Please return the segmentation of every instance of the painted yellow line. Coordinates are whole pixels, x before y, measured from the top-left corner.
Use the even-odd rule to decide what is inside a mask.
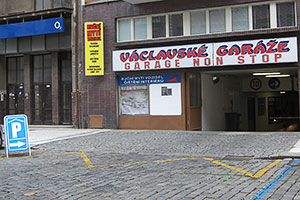
[[[203,157],[204,160],[207,160],[214,163],[230,169],[233,170],[237,171],[252,177],[254,175],[244,170],[239,169],[228,165],[217,161],[211,158],[207,158]]]
[[[1,156],[0,159],[9,159],[26,158],[30,158],[46,156],[60,155],[64,155],[79,154],[83,159],[88,167],[88,168],[101,167],[108,167],[127,166],[139,164],[160,163],[170,162],[181,161],[190,160],[203,159],[227,168],[233,170],[240,172],[250,177],[255,178],[259,178],[276,165],[280,163],[283,160],[277,160],[269,165],[263,169],[262,169],[255,174],[246,171],[226,164],[215,160],[211,158],[204,157],[200,157],[180,158],[161,160],[147,161],[132,162],[117,164],[111,164],[93,165],[93,163],[92,163],[84,152],[66,152],[62,153],[44,154],[40,154],[28,156],[12,157],[6,158],[5,156]]]
[[[86,164],[87,164],[88,168],[92,168],[95,167],[89,159],[84,152],[80,152],[81,157],[82,157]]]
[[[264,174],[270,169],[281,162],[283,160],[276,160],[276,161],[272,163],[265,168],[256,173],[253,177],[254,178],[258,178],[262,176]]]
[[[266,167],[258,172],[254,175],[251,173],[241,169],[234,167],[228,165],[215,160],[211,158],[207,158],[203,157],[203,159],[214,163],[230,169],[233,170],[240,172],[244,174],[253,178],[259,178],[264,174],[270,169],[282,161],[283,160],[277,160]]]
[[[6,156],[1,156],[0,159],[10,159],[27,158],[42,157],[46,156],[65,155],[69,155],[80,154],[80,155],[83,159],[89,168],[95,167],[89,159],[84,152],[63,152],[65,153],[60,153],[44,154],[38,154],[36,155],[24,156],[10,157],[6,158]]]
[[[80,154],[80,155],[83,159],[89,168],[95,167],[89,159],[84,152],[63,152],[65,153],[60,153],[44,154],[40,154],[28,156],[24,156],[12,157],[7,158],[4,156],[0,157],[0,159],[10,159],[25,158],[29,158],[40,157],[47,156],[64,155],[69,155]]]
[[[156,163],[160,163],[171,162],[178,161],[191,160],[202,159],[199,157],[193,157],[189,158],[182,158],[170,159],[162,160],[146,161],[132,162],[117,164],[109,164],[97,165],[94,167],[110,167],[123,166],[127,166],[139,164],[143,164]]]

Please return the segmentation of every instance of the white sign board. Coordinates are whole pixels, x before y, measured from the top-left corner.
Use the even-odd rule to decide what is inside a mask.
[[[150,115],[157,115],[161,116],[168,115],[177,115],[177,116],[182,114],[181,93],[181,83],[165,83],[163,84],[153,84],[149,85],[150,107]]]
[[[277,63],[298,62],[297,44],[297,40],[296,36],[291,38],[283,38],[271,39],[257,40],[245,41],[218,43],[214,44],[214,66],[235,65],[242,65]]]
[[[213,47],[212,44],[195,44],[191,45],[173,46],[166,47],[162,47],[143,49],[135,49],[127,50],[113,51],[113,71],[132,71],[149,70],[170,69],[174,69],[191,67],[195,67],[212,66],[213,59],[212,54]]]
[[[249,65],[262,64],[298,62],[297,41],[297,37],[289,37],[287,38],[278,38],[268,39],[250,40],[231,42],[212,43],[175,46],[170,46],[150,48],[123,50],[113,51],[113,71],[134,71],[149,70],[172,69],[184,68],[203,67],[238,65]]]

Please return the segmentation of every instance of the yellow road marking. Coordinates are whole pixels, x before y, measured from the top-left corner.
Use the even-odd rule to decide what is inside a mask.
[[[80,152],[81,157],[83,158],[88,167],[88,168],[92,168],[95,167],[89,159],[84,152]]]
[[[211,158],[207,158],[203,157],[203,159],[207,160],[214,163],[230,169],[233,170],[240,172],[244,174],[253,178],[258,178],[262,176],[264,174],[270,169],[282,161],[283,160],[277,160],[269,165],[263,169],[259,171],[255,174],[253,174],[244,170],[236,168],[237,167],[233,167],[223,163],[217,161]]]
[[[66,152],[64,153],[43,154],[32,155],[30,156],[11,157],[7,158],[4,156],[0,156],[0,159],[9,159],[26,158],[30,158],[46,156],[60,155],[64,155],[79,154],[83,159],[88,167],[88,168],[101,167],[109,167],[124,166],[128,166],[138,164],[160,163],[170,162],[181,161],[190,160],[203,159],[227,168],[233,170],[240,172],[250,177],[255,178],[259,178],[263,175],[269,170],[273,167],[281,162],[283,160],[277,160],[266,167],[262,169],[255,174],[246,171],[223,163],[215,160],[211,158],[204,157],[200,157],[180,158],[161,160],[147,161],[132,162],[117,164],[111,164],[93,165],[93,163],[92,163],[84,152]]]
[[[41,154],[26,156],[22,156],[10,157],[6,158],[6,156],[1,156],[0,159],[12,159],[25,158],[29,158],[40,157],[47,156],[64,155],[69,155],[80,154],[80,155],[83,159],[89,168],[95,167],[89,159],[84,152],[65,152],[63,153],[59,153],[45,154]]]
[[[254,178],[258,178],[262,176],[264,174],[270,169],[281,162],[283,160],[276,160],[276,161],[272,163],[265,168],[256,173],[253,177]]]

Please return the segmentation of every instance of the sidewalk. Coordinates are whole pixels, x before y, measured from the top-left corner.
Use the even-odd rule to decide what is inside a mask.
[[[39,126],[29,125],[29,137],[30,145],[33,146],[61,140],[73,138],[90,135],[108,131],[108,129],[79,129],[73,128],[70,126]]]
[[[300,158],[300,142],[299,137],[292,137],[285,142],[281,141],[286,137],[291,134],[291,136],[300,132],[296,132],[288,134],[284,132],[212,132],[190,131],[162,131],[154,130],[150,131],[142,130],[122,130],[100,129],[77,129],[70,126],[63,126],[61,125],[57,126],[33,125],[29,125],[29,137],[30,145],[33,146],[63,140],[85,136],[101,133],[107,134],[113,137],[118,137],[113,140],[122,140],[123,142],[127,140],[127,134],[148,135],[157,136],[161,135],[161,131],[162,132],[170,134],[170,139],[165,141],[173,140],[174,133],[178,137],[184,137],[189,140],[197,135],[199,137],[203,137],[207,139],[212,138],[216,135],[220,135],[227,136],[226,139],[230,138],[238,148],[247,144],[251,140],[258,136],[262,136],[261,138],[266,141],[262,144],[267,150],[269,146],[273,146],[275,142],[279,142],[279,144],[288,142],[292,144],[290,148],[273,154],[269,155],[272,158],[281,157]],[[199,146],[215,145],[215,142],[207,141],[207,143],[205,142]],[[240,137],[245,137],[249,139],[242,140],[245,142],[235,141],[237,136]],[[150,141],[157,138],[149,138],[148,143],[146,144],[153,143]],[[139,144],[140,141],[137,141],[132,144],[129,141],[128,145],[132,145],[135,143]],[[152,147],[156,145],[150,145],[149,148],[154,148]],[[280,135],[284,137],[280,137],[274,137]],[[190,143],[188,147],[189,147],[194,143]],[[259,141],[254,142],[249,143],[258,143]],[[180,145],[184,142],[181,140]],[[251,154],[255,155],[255,151]],[[122,144],[118,143],[117,146]],[[112,132],[110,133],[104,133],[106,132]],[[103,146],[107,146],[104,143]],[[137,148],[136,146],[131,148]]]

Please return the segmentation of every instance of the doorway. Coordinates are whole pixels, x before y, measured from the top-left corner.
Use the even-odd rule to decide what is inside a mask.
[[[7,58],[7,76],[8,84],[7,82],[8,99],[7,104],[8,102],[8,113],[9,115],[20,114],[24,114],[24,57],[10,57],[12,58]]]
[[[41,55],[33,56],[33,103],[33,124],[52,124],[52,91],[51,82],[52,84],[51,55],[49,54],[45,55]]]
[[[201,130],[201,124],[202,126],[201,119],[201,74],[199,73],[187,73],[187,79],[186,77],[187,85],[186,83],[187,89],[186,91],[187,95],[187,129],[190,130]]]

